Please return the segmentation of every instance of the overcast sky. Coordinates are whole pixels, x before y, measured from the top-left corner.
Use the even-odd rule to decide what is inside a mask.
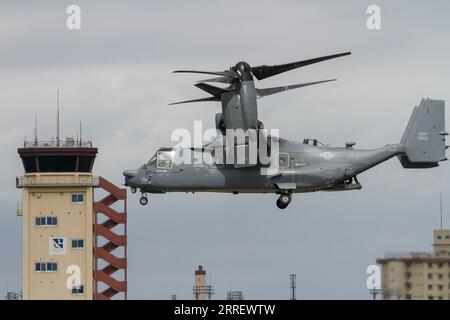
[[[423,97],[450,100],[450,26],[448,1],[287,1],[249,1],[94,1],[5,1],[0,4],[0,145],[1,149],[0,184],[1,223],[0,228],[0,291],[21,289],[21,219],[15,215],[16,203],[21,201],[21,192],[15,188],[15,177],[24,173],[16,148],[33,135],[34,117],[38,116],[40,139],[55,137],[55,103],[56,87],[61,91],[61,131],[64,136],[75,136],[81,119],[85,138],[91,138],[100,151],[93,171],[118,184],[123,183],[122,170],[135,168],[148,160],[158,147],[171,145],[170,134],[176,128],[193,129],[193,120],[202,120],[205,127],[214,127],[214,114],[221,110],[218,103],[189,104],[170,108],[169,102],[205,96],[191,84],[203,77],[170,73],[177,69],[223,70],[243,59],[253,65],[283,63],[351,50],[353,55],[296,70],[257,83],[258,88],[290,84],[338,77],[337,81],[259,99],[259,116],[267,128],[279,128],[282,137],[299,140],[309,136],[338,147],[350,140],[357,141],[356,147],[371,148],[399,141],[415,104]],[[352,192],[297,194],[288,209],[281,211],[275,205],[276,195],[181,194],[151,195],[149,206],[138,205],[138,195],[129,195],[128,221],[129,253],[129,297],[139,299],[168,299],[175,293],[179,298],[192,299],[193,271],[200,263],[206,268],[209,281],[215,288],[215,298],[225,298],[227,289],[242,290],[246,297],[256,299],[289,299],[289,273],[297,273],[298,299],[368,299],[365,268],[387,252],[431,250],[432,229],[439,226],[439,192],[443,193],[445,226],[450,227],[449,163],[427,170],[404,170],[395,158],[359,176],[364,189]],[[65,9],[72,3],[81,6],[81,30],[67,30]],[[368,30],[366,9],[372,3],[381,7],[381,30]]]

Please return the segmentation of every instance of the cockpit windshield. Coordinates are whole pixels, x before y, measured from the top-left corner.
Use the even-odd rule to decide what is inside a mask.
[[[156,167],[156,163],[157,155],[155,155],[157,154],[153,155],[153,157],[149,160],[147,164],[150,166],[155,167]]]
[[[170,169],[172,168],[175,154],[175,150],[160,150],[156,152],[156,153],[150,160],[147,164],[151,166],[160,169]]]

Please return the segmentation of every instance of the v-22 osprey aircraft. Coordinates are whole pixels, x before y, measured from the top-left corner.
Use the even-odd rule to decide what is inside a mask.
[[[125,185],[130,187],[133,194],[139,190],[142,194],[139,202],[145,206],[148,202],[147,193],[159,194],[169,192],[211,192],[244,193],[272,193],[280,195],[276,202],[279,209],[286,209],[291,201],[293,193],[324,191],[341,191],[358,190],[362,188],[357,178],[359,174],[391,158],[396,156],[404,168],[420,169],[437,167],[441,161],[446,161],[445,128],[445,101],[424,98],[414,109],[403,135],[399,143],[386,145],[376,149],[364,150],[354,149],[354,142],[348,142],[342,147],[332,147],[322,144],[315,139],[305,139],[301,142],[278,138],[277,154],[272,154],[271,159],[276,162],[277,171],[272,174],[261,174],[262,170],[275,163],[264,164],[259,161],[242,165],[237,163],[191,163],[175,161],[175,155],[180,151],[175,148],[160,148],[150,160],[135,170],[124,170]],[[286,64],[269,66],[265,65],[251,67],[247,62],[240,62],[225,71],[212,71],[179,70],[174,73],[189,73],[208,74],[216,77],[198,82],[195,86],[211,95],[209,97],[179,102],[172,104],[207,101],[221,101],[222,111],[215,116],[217,130],[225,137],[230,130],[252,130],[261,131],[264,127],[257,114],[257,99],[280,92],[336,80],[334,79],[261,89],[255,88],[254,79],[261,80],[294,69],[327,60],[349,55],[350,51]],[[187,148],[193,151],[214,159],[216,149],[207,144],[200,148]],[[233,142],[232,148],[239,149],[249,152],[248,139],[243,142]],[[208,84],[213,82],[226,84],[225,88]],[[259,139],[257,144],[266,143],[271,137],[267,136],[266,139]]]

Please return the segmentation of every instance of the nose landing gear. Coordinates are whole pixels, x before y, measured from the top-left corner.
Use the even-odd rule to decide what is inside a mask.
[[[276,202],[278,208],[280,209],[284,209],[288,206],[292,199],[291,193],[287,192],[282,194],[281,194],[277,201]]]
[[[140,201],[140,204],[145,206],[146,205],[148,204],[148,199],[146,194],[144,193],[143,192],[142,196],[139,201]]]

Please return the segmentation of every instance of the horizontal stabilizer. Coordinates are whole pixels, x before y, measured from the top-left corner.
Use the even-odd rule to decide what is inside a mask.
[[[336,79],[329,79],[331,80],[327,80],[312,82],[298,84],[276,87],[260,89],[256,89],[257,97],[258,98],[274,94],[281,92],[290,90],[302,87],[318,84],[332,81],[336,81]]]
[[[440,163],[436,162],[411,162],[406,155],[399,155],[398,157],[403,168],[410,169],[425,169],[429,168],[438,167]]]

